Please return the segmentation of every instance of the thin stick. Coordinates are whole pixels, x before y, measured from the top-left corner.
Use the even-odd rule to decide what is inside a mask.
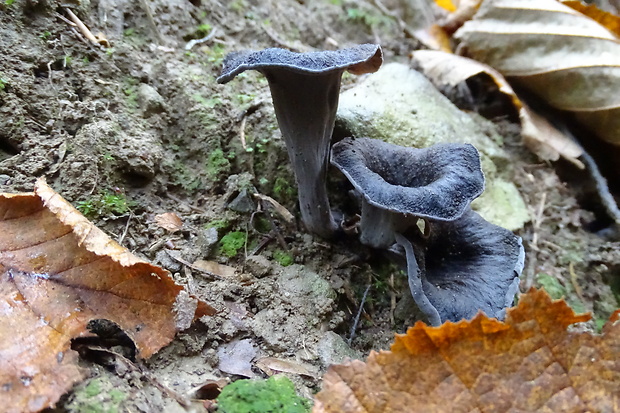
[[[394,275],[392,272],[390,275],[390,279],[389,283],[390,287],[390,322],[392,326],[395,325],[395,320],[394,315],[396,304],[396,297],[394,285]]]
[[[215,35],[217,31],[218,30],[215,26],[208,35],[200,39],[193,39],[188,42],[185,47],[185,50],[190,50],[197,44],[201,44],[206,42],[212,39]]]
[[[120,237],[119,236],[118,243],[121,246],[128,232],[130,222],[133,215],[134,214],[130,212],[125,226],[124,231]]]
[[[153,15],[149,6],[149,5],[146,0],[140,0],[140,3],[147,16],[147,19],[150,27],[159,44],[163,44],[163,39],[154,20]]]
[[[349,347],[351,345],[361,316],[363,309],[363,307],[370,289],[371,288],[371,284],[369,283],[364,293],[357,313],[352,326],[349,339],[348,338],[348,343]]]
[[[169,256],[174,260],[194,270],[208,275],[221,280],[224,278],[219,275],[211,272],[195,266],[187,261],[173,255],[168,249],[164,249],[168,255]]]
[[[65,8],[65,10],[70,19],[73,21],[80,31],[88,40],[94,44],[99,45],[99,41],[86,26],[69,8]]]
[[[243,150],[247,150],[247,148],[245,136],[245,129],[247,117],[243,116],[242,120],[241,120],[239,132],[241,142]]]

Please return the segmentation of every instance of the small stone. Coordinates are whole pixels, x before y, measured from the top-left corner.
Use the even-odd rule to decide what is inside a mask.
[[[265,257],[261,255],[254,255],[249,257],[246,261],[246,267],[249,272],[257,278],[261,278],[267,276],[271,271],[271,262]]]
[[[328,331],[320,340],[317,345],[317,351],[319,359],[323,367],[326,368],[333,364],[341,364],[347,359],[361,359],[362,355],[358,352],[350,347],[340,336],[332,331]]]
[[[242,189],[239,193],[228,205],[228,209],[238,212],[243,213],[247,213],[252,212],[257,208],[251,196],[246,189]]]
[[[145,117],[148,117],[152,115],[161,113],[165,111],[165,102],[162,96],[158,93],[156,89],[149,85],[145,84],[141,84],[138,89],[137,93],[138,97],[138,101]]]

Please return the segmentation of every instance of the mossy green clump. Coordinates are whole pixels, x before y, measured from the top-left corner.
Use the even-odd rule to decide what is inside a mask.
[[[214,228],[219,231],[228,229],[231,225],[230,221],[226,219],[217,219],[209,222],[205,225],[205,229]]]
[[[68,412],[93,413],[113,413],[121,411],[121,405],[128,397],[127,393],[115,388],[111,388],[112,384],[103,377],[91,379],[85,387],[76,390],[70,401],[64,406]]]
[[[556,299],[564,298],[568,305],[578,314],[585,313],[587,310],[582,302],[574,290],[570,285],[566,286],[561,283],[558,279],[550,275],[543,273],[538,273],[536,276],[536,280],[539,285],[544,288],[551,298]]]
[[[209,178],[213,180],[220,178],[229,170],[231,165],[229,160],[222,149],[218,148],[210,153],[207,160],[206,168],[206,172]]]
[[[296,188],[292,185],[285,179],[282,177],[276,177],[273,188],[273,192],[276,198],[284,202],[288,200],[296,199],[297,195]]]
[[[309,412],[311,405],[309,401],[297,395],[293,383],[285,376],[277,375],[265,380],[239,380],[223,388],[222,393],[217,397],[218,405],[218,411],[224,413],[245,413],[249,412],[258,413],[300,413]]]
[[[230,232],[223,236],[219,242],[219,252],[223,255],[229,258],[236,256],[240,249],[244,247],[247,237],[245,232],[238,231]]]
[[[283,250],[279,249],[277,249],[273,254],[273,258],[281,265],[285,267],[293,264],[294,262],[294,257],[289,253]]]
[[[119,216],[128,213],[134,205],[133,201],[128,200],[124,193],[116,193],[105,191],[105,192],[95,195],[83,201],[77,203],[76,208],[84,215],[91,218],[103,217],[113,215]]]

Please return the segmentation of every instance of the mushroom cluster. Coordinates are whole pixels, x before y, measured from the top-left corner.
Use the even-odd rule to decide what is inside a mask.
[[[473,317],[479,311],[501,319],[517,292],[525,255],[520,238],[505,229],[489,223],[470,209],[470,203],[484,191],[484,180],[478,151],[470,144],[439,144],[425,149],[407,148],[370,138],[346,138],[331,147],[331,163],[346,176],[361,199],[360,240],[364,245],[392,252],[407,270],[411,293],[416,304],[432,325]],[[354,74],[373,73],[383,64],[380,45],[365,44],[341,50],[306,53],[295,53],[278,48],[231,53],[225,59],[219,83],[226,83],[245,70],[253,69],[263,73],[268,81],[279,126],[282,133],[297,182],[302,221],[309,231],[326,238],[331,237],[339,228],[330,207],[326,186],[326,180],[330,157],[330,145],[338,102],[341,77],[345,69]]]

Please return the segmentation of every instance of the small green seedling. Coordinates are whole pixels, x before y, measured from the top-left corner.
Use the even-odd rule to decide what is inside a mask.
[[[247,237],[245,232],[237,231],[233,231],[223,236],[219,242],[219,252],[223,255],[229,258],[232,258],[237,255],[240,249],[244,247]]]
[[[76,208],[84,215],[92,218],[103,217],[113,215],[118,216],[123,215],[129,212],[133,206],[133,202],[129,201],[124,193],[115,193],[107,191],[106,192],[96,195],[86,200],[77,203]]]
[[[283,250],[279,249],[278,249],[273,252],[273,258],[281,265],[285,267],[293,264],[294,260],[293,256],[289,253]]]
[[[266,380],[239,380],[223,388],[222,393],[217,397],[218,405],[218,412],[227,413],[304,413],[310,410],[310,401],[297,395],[293,384],[286,376],[280,375],[275,375]]]

